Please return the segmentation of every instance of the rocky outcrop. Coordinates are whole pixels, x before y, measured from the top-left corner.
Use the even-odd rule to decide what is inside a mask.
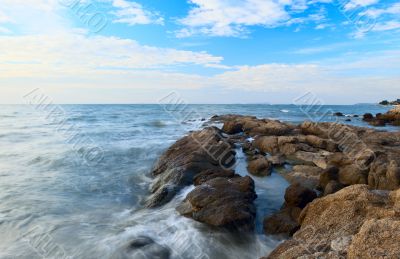
[[[200,131],[194,132],[187,136],[179,140],[168,149],[160,158],[153,169],[152,174],[155,178],[151,186],[151,190],[152,195],[146,200],[146,207],[154,207],[162,205],[171,200],[179,190],[186,186],[193,184],[195,176],[206,170],[223,170],[230,167],[234,164],[235,157],[232,145],[222,136],[220,130],[214,127],[209,127]]]
[[[177,211],[182,215],[192,218],[197,221],[205,223],[212,226],[221,227],[231,229],[239,229],[250,230],[254,228],[254,222],[256,211],[253,201],[257,198],[254,188],[254,181],[249,177],[239,177],[227,178],[219,177],[209,180],[198,186],[191,192],[187,196],[183,203],[177,207]]]
[[[334,258],[398,258],[400,238],[399,228],[400,220],[400,190],[391,192],[387,191],[373,191],[366,185],[353,185],[331,195],[313,201],[302,211],[299,218],[300,228],[290,240],[284,242],[271,253],[268,258],[272,259],[277,258]]]
[[[400,126],[400,106],[396,106],[391,110],[386,113],[382,114],[383,113],[377,113],[375,117],[371,114],[369,113],[364,115],[364,116],[363,120],[369,123],[370,125],[375,126],[385,126],[388,124],[395,126]]]
[[[281,210],[274,214],[264,219],[263,225],[265,233],[270,234],[274,234],[293,235],[297,231],[300,226],[299,221],[299,217],[302,210],[307,204],[317,198],[317,194],[313,191],[305,187],[299,183],[291,184],[286,190],[285,195],[285,202],[283,205]]]

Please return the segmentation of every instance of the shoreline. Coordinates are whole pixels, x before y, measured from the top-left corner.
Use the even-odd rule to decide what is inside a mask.
[[[223,160],[231,156],[235,146],[242,149],[247,158],[247,168],[250,174],[260,177],[269,177],[273,169],[289,165],[291,170],[279,173],[291,184],[284,195],[285,201],[280,211],[264,219],[264,230],[267,235],[285,235],[288,239],[274,250],[268,258],[294,258],[304,254],[304,244],[308,245],[308,256],[317,253],[324,255],[334,254],[339,255],[354,253],[354,245],[349,241],[337,252],[331,245],[332,241],[331,231],[342,224],[338,218],[333,217],[330,227],[321,232],[321,238],[327,246],[321,251],[315,248],[307,236],[302,236],[305,228],[311,227],[319,232],[324,226],[308,222],[308,217],[314,213],[319,204],[330,207],[330,201],[340,195],[342,201],[354,202],[353,196],[372,195],[378,188],[386,194],[379,198],[385,203],[392,202],[391,212],[394,216],[399,201],[388,197],[400,197],[400,191],[395,192],[400,186],[400,166],[397,162],[400,157],[400,132],[386,132],[372,129],[332,123],[317,123],[305,122],[299,125],[294,125],[272,120],[258,119],[252,116],[225,115],[211,117],[210,123],[223,123],[222,130],[210,127],[191,133],[176,142],[160,158],[152,173],[154,180],[151,190],[153,194],[147,201],[147,207],[156,207],[166,203],[185,186],[196,185],[177,209],[181,215],[214,227],[246,232],[253,231],[256,212],[254,201],[257,197],[254,186],[258,178],[238,175]],[[350,218],[343,219],[353,231],[350,236],[353,238],[361,233],[361,228],[368,220],[377,220],[379,216],[373,217],[364,215],[356,228]],[[363,209],[369,212],[372,208],[369,200],[363,200]],[[395,226],[400,220],[397,215],[389,227]],[[296,250],[296,256],[285,254]],[[397,253],[396,248],[391,248],[390,253]],[[393,242],[400,239],[400,235],[394,237]],[[212,156],[219,153],[226,154],[218,157]],[[377,229],[377,233],[384,229]]]

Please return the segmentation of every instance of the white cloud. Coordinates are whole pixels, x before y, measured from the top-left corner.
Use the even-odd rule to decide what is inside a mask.
[[[189,14],[184,18],[178,21],[187,28],[185,28],[177,33],[181,37],[197,34],[203,34],[217,36],[240,36],[245,30],[245,26],[259,25],[264,26],[273,26],[280,22],[287,20],[290,16],[285,10],[285,5],[292,3],[292,0],[244,0],[240,1],[228,0],[190,0],[191,4],[196,5],[189,12]]]
[[[400,22],[398,21],[392,20],[394,21],[389,21],[381,23],[375,24],[373,28],[371,29],[374,31],[385,31],[397,29],[400,29]]]
[[[2,51],[0,58],[0,67],[3,72],[0,77],[7,77],[13,75],[14,77],[33,76],[43,77],[61,74],[77,75],[88,74],[100,71],[106,72],[110,70],[126,70],[149,69],[183,64],[190,65],[217,65],[222,61],[221,57],[213,56],[204,52],[181,51],[176,49],[160,48],[141,45],[134,40],[122,39],[115,37],[108,37],[102,36],[88,37],[84,34],[70,33],[50,35],[6,36],[0,36],[0,48]]]
[[[391,6],[387,8],[381,8],[379,9],[375,8],[371,8],[360,14],[361,15],[365,15],[369,16],[373,18],[377,18],[381,16],[381,15],[388,14],[393,15],[400,14],[400,2],[398,3],[396,3]]]
[[[112,13],[117,17],[113,22],[118,23],[124,23],[129,25],[146,24],[163,24],[164,20],[158,13],[145,10],[141,4],[135,2],[131,2],[124,0],[113,0],[112,4],[117,10]]]
[[[369,6],[375,4],[379,2],[379,0],[351,0],[344,6],[345,10],[351,10],[360,7],[364,7]]]

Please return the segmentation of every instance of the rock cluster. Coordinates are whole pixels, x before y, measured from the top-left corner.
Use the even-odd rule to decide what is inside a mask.
[[[348,258],[352,259],[361,258],[399,258],[400,252],[400,190],[390,192],[372,190],[366,185],[353,185],[331,195],[312,201],[301,213],[299,219],[301,227],[292,238],[278,246],[267,258],[272,259],[285,258],[289,259],[302,258]]]
[[[369,123],[370,125],[375,126],[385,126],[388,124],[395,126],[400,126],[400,106],[396,106],[396,107],[384,114],[380,113],[376,114],[376,116],[375,116],[370,113],[365,114],[363,118],[363,120]]]
[[[256,212],[254,201],[256,197],[254,182],[250,176],[242,177],[229,168],[234,164],[234,147],[240,146],[247,157],[249,174],[261,177],[270,175],[274,167],[283,169],[282,165],[290,165],[288,170],[279,171],[291,184],[285,194],[285,202],[279,211],[265,218],[264,229],[266,233],[294,236],[272,252],[269,258],[344,258],[397,258],[399,254],[399,239],[400,191],[394,191],[400,188],[400,132],[384,132],[371,129],[333,123],[321,123],[305,122],[299,125],[293,125],[275,120],[259,119],[251,116],[225,115],[212,117],[211,122],[223,122],[222,130],[212,127],[194,132],[178,141],[166,151],[156,164],[151,174],[155,177],[151,190],[152,194],[146,202],[147,207],[161,206],[173,198],[176,193],[184,187],[194,184],[194,188],[176,209],[180,214],[212,226],[234,229],[253,229]],[[375,120],[374,115],[364,115],[365,120]],[[399,110],[392,110],[390,114],[400,116]]]

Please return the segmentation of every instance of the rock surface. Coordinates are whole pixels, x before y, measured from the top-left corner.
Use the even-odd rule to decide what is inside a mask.
[[[197,187],[187,195],[186,199],[177,208],[178,212],[184,216],[192,218],[197,221],[205,223],[209,225],[231,229],[242,229],[249,230],[254,228],[254,222],[256,211],[253,201],[257,198],[254,188],[254,182],[249,176],[244,177],[226,178],[218,177],[210,180]]]
[[[399,258],[400,228],[400,190],[391,192],[387,191],[373,191],[366,185],[353,185],[331,195],[313,201],[301,213],[299,220],[301,227],[290,240],[286,241],[279,246],[269,255],[269,259],[280,258],[342,258]]]
[[[153,182],[150,190],[152,194],[146,201],[146,207],[155,207],[163,205],[172,199],[178,191],[184,187],[192,184],[195,176],[201,172],[208,170],[223,170],[233,165],[235,160],[234,151],[232,146],[221,134],[220,130],[214,127],[210,127],[202,130],[194,132],[187,136],[179,140],[168,149],[160,158],[153,169],[152,174],[155,178]]]

